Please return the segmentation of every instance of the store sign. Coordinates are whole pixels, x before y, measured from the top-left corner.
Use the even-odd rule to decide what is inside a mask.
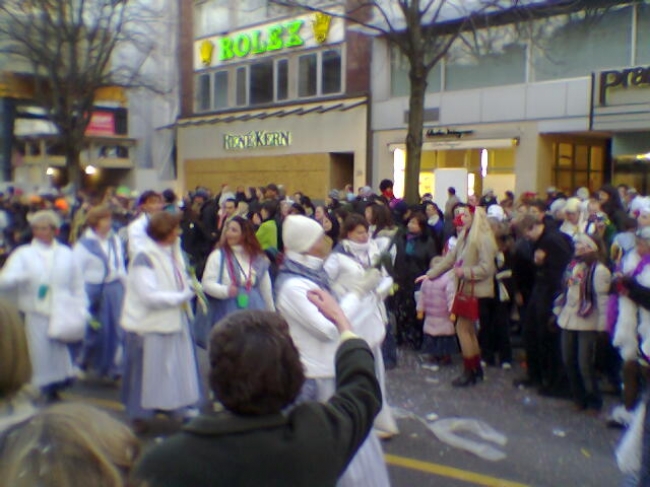
[[[633,88],[646,88],[650,87],[650,67],[635,67],[622,70],[610,70],[601,72],[599,78],[599,104],[603,106],[608,104],[608,91],[617,88],[627,90]]]
[[[252,131],[246,134],[224,134],[224,150],[237,150],[263,148],[284,147],[291,145],[291,132],[287,131],[278,131],[274,132],[260,131]]]
[[[426,133],[426,137],[431,138],[457,138],[459,139],[468,136],[473,135],[475,131],[469,130],[464,130],[442,129],[429,129]]]
[[[282,22],[267,24],[250,29],[235,31],[225,35],[212,37],[195,41],[194,46],[195,58],[193,67],[197,70],[217,67],[239,61],[266,56],[292,50],[313,48],[325,44],[333,44],[343,42],[345,27],[342,18],[318,12],[306,15]]]
[[[115,135],[115,117],[113,112],[96,111],[92,113],[90,121],[86,129],[86,135],[94,135],[98,136],[107,135]]]

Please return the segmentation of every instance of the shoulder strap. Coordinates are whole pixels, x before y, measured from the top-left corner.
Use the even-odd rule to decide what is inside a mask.
[[[221,284],[222,283],[224,270],[224,264],[225,258],[224,251],[222,248],[220,251],[220,265],[219,284]]]
[[[95,240],[88,238],[81,238],[78,242],[90,253],[101,260],[103,264],[104,268],[104,281],[109,273],[109,267],[110,265],[107,257],[101,249],[99,243]]]

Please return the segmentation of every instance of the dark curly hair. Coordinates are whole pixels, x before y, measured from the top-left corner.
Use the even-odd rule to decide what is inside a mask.
[[[294,402],[305,380],[303,368],[297,348],[290,336],[287,322],[279,314],[266,311],[240,311],[229,315],[214,326],[210,339],[209,353],[210,361],[210,386],[217,399],[231,412],[242,415],[264,415],[277,413],[287,406]]]

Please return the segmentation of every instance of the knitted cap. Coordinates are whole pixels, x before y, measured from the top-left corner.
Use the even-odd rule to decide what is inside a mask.
[[[577,213],[581,211],[581,201],[578,197],[573,197],[568,199],[564,208],[564,211],[567,212],[573,213]]]
[[[500,222],[504,220],[505,218],[505,213],[502,207],[498,205],[492,205],[488,207],[487,212],[487,217],[490,218],[494,219]]]
[[[324,234],[324,230],[320,224],[314,220],[305,216],[299,215],[288,215],[283,223],[283,241],[286,250],[302,253],[306,253]]]

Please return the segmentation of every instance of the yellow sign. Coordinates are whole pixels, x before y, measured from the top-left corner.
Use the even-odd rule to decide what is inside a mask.
[[[205,66],[210,66],[212,63],[213,54],[214,50],[214,43],[208,40],[204,40],[200,46],[200,55],[201,63]]]
[[[319,44],[323,44],[327,39],[329,34],[332,18],[331,16],[320,12],[317,12],[312,23],[312,28],[316,42]]]

